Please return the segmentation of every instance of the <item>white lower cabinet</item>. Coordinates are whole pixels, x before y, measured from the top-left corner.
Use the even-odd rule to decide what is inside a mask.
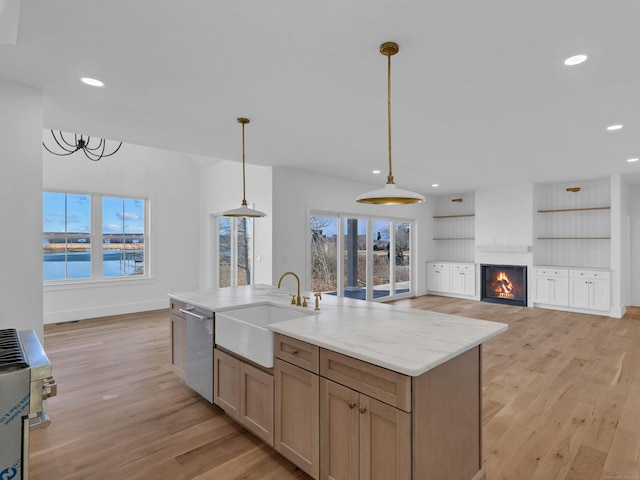
[[[568,306],[569,302],[569,269],[540,268],[535,268],[535,274],[534,302],[539,303],[558,306]]]
[[[476,278],[475,263],[429,262],[427,264],[427,288],[429,292],[444,293],[449,293],[457,295],[475,296],[476,292]]]
[[[610,311],[610,272],[594,271],[570,270],[569,306],[577,308],[604,311]]]

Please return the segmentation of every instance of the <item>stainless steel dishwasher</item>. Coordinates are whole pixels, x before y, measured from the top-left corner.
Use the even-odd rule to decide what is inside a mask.
[[[213,404],[213,357],[214,335],[214,318],[213,313],[193,305],[186,304],[186,308],[180,310],[186,315],[186,359],[185,380],[187,385]]]

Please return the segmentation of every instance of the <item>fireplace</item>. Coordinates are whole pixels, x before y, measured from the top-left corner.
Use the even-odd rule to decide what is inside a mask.
[[[481,265],[481,301],[520,306],[527,306],[527,267],[515,265]]]

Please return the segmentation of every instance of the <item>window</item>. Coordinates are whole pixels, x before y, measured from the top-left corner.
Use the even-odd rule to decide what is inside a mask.
[[[254,257],[253,246],[253,222],[252,218],[219,217],[217,222],[218,254],[218,287],[225,287],[241,285],[249,285],[253,283],[253,261]]]
[[[130,198],[103,196],[95,194],[85,194],[50,192],[43,192],[43,281],[70,280],[96,280],[106,278],[140,276],[148,276],[145,259],[145,247],[147,243],[146,211],[147,201],[141,198]]]
[[[310,231],[311,290],[329,292],[346,297],[371,300],[378,299],[382,300],[411,294],[413,289],[412,284],[411,233],[412,221],[389,219],[356,218],[349,215],[318,215],[312,214],[310,218]]]

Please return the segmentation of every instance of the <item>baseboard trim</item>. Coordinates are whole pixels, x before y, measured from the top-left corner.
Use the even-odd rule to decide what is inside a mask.
[[[48,324],[61,323],[80,320],[124,314],[137,313],[141,312],[168,308],[168,299],[116,305],[106,305],[88,308],[55,312],[44,312],[44,324]]]

